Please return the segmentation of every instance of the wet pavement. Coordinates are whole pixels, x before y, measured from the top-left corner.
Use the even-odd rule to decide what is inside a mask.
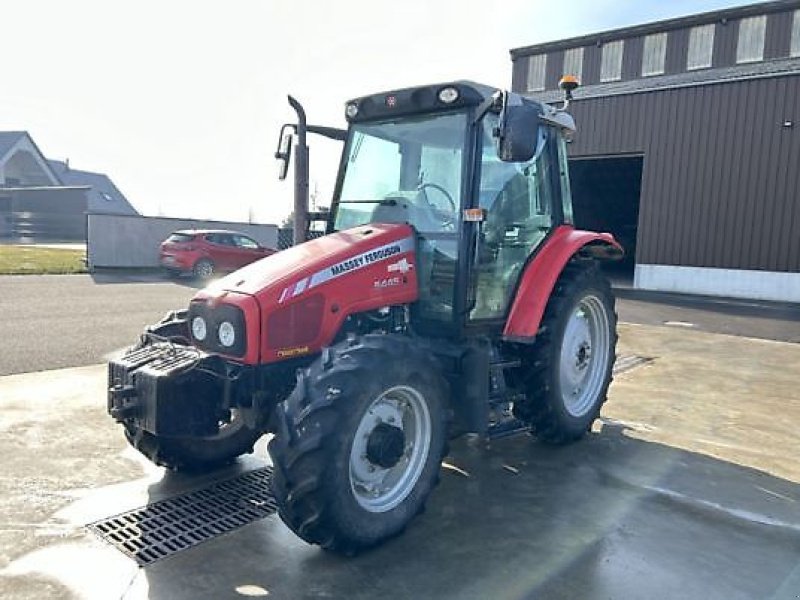
[[[152,466],[125,445],[120,429],[105,414],[105,370],[103,365],[0,377],[0,451],[4,457],[0,488],[0,597],[6,598],[422,598],[758,598],[800,598],[800,448],[800,345],[708,333],[684,328],[622,324],[619,354],[651,357],[654,361],[618,375],[596,429],[582,442],[563,448],[545,447],[526,435],[495,442],[490,449],[457,441],[427,509],[402,536],[353,559],[332,556],[295,538],[274,515],[143,568],[84,529],[86,524],[268,464],[263,439],[252,455],[227,469],[201,477],[178,476]]]

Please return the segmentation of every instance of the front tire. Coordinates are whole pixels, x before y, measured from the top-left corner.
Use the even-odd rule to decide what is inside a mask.
[[[343,342],[329,349],[298,377],[298,384],[291,396],[275,410],[279,429],[269,448],[275,468],[272,483],[281,518],[301,539],[333,551],[351,554],[399,534],[420,511],[437,481],[446,443],[445,403],[447,386],[436,367],[435,360],[409,339],[398,335],[367,335],[359,339]]]
[[[547,306],[533,348],[522,350],[522,364],[520,371],[525,398],[515,403],[514,410],[515,416],[530,425],[535,436],[546,443],[562,444],[574,441],[584,436],[598,416],[611,383],[617,338],[614,299],[608,282],[596,263],[583,264],[575,262],[568,265],[557,282]]]
[[[172,470],[196,473],[210,471],[232,463],[240,455],[253,452],[254,445],[261,436],[260,432],[248,428],[241,417],[234,413],[229,423],[222,424],[216,435],[196,438],[173,438],[154,435],[129,423],[125,423],[125,436],[129,444],[155,464]]]

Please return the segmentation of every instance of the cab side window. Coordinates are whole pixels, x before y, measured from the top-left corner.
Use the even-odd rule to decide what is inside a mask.
[[[536,154],[526,163],[503,162],[498,158],[492,133],[497,123],[497,115],[487,115],[484,124],[479,203],[480,207],[486,209],[486,218],[482,227],[478,248],[475,305],[470,315],[471,319],[500,318],[504,316],[520,274],[528,257],[542,242],[553,227],[553,206],[561,199],[554,197],[560,188],[554,184],[559,178],[558,165],[551,159],[555,142],[547,128],[530,134],[539,136]]]

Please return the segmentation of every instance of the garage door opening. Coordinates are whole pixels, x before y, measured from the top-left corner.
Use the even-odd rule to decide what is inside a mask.
[[[632,282],[636,257],[636,248],[643,162],[643,156],[626,156],[622,157],[590,158],[576,158],[570,160],[570,172],[574,218],[576,226],[583,229],[612,233],[625,250],[625,259],[608,265],[609,275],[618,280],[628,280]]]

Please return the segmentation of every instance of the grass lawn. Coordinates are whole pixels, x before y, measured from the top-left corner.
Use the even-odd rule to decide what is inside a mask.
[[[78,273],[86,272],[84,250],[43,248],[26,246],[0,245],[0,275],[9,274],[55,274]]]

